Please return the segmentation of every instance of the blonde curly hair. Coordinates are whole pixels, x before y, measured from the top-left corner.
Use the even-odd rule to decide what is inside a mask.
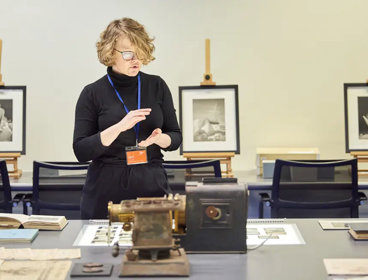
[[[114,62],[114,49],[116,45],[117,39],[122,35],[127,37],[135,47],[137,56],[142,62],[145,66],[146,65],[155,59],[152,55],[155,48],[152,42],[153,42],[154,38],[150,38],[145,29],[143,25],[134,20],[130,18],[123,18],[112,21],[107,27],[100,35],[100,40],[96,44],[99,61],[103,64],[107,66],[112,66]]]

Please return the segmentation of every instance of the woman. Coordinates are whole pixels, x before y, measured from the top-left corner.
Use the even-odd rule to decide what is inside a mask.
[[[140,71],[142,66],[154,60],[153,54],[154,46],[144,27],[135,20],[128,18],[112,21],[101,34],[97,47],[98,56],[101,63],[107,66],[107,74],[95,82],[86,86],[79,97],[76,108],[73,147],[75,155],[80,162],[93,160],[89,168],[81,200],[81,213],[82,219],[98,218],[107,218],[107,201],[118,203],[122,200],[143,197],[162,196],[169,192],[166,173],[162,166],[163,156],[160,149],[167,151],[175,150],[181,145],[182,137],[177,120],[171,94],[166,84],[159,76],[149,75]],[[127,162],[127,153],[133,151],[128,158],[131,162]]]

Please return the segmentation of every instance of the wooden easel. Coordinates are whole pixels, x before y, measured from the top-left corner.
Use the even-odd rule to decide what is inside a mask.
[[[358,176],[368,176],[368,169],[363,168],[359,168],[359,165],[363,163],[368,163],[368,151],[355,151],[350,153],[353,157],[357,159],[358,163]]]
[[[355,152],[350,152],[350,153],[353,157],[357,159],[358,163],[358,175],[367,176],[368,176],[368,169],[359,168],[359,163],[368,163],[368,151],[353,151]]]
[[[232,171],[231,162],[231,158],[234,157],[235,153],[233,152],[194,152],[192,153],[183,153],[183,158],[184,156],[187,160],[208,159],[219,159],[221,164],[225,164],[226,166],[226,170],[222,172],[222,176],[230,178],[230,177],[234,177],[234,175]]]
[[[8,170],[9,177],[20,178],[22,174],[22,170],[20,169],[18,169],[18,156],[19,158],[21,154],[19,153],[0,153],[0,159],[5,159],[7,165],[13,165],[13,169]],[[1,67],[2,47],[2,41],[0,38],[0,86],[4,86],[5,85],[4,81],[2,81]]]
[[[21,155],[20,153],[0,153],[0,159],[5,159],[7,165],[13,165],[13,169],[8,170],[9,177],[12,177],[17,179],[21,177],[22,173],[22,169],[18,169],[18,157],[22,156]]]
[[[0,38],[0,86],[3,86],[4,84],[3,80],[2,82],[1,66],[2,49],[2,41]]]
[[[232,170],[231,163],[231,159],[236,154],[233,152],[194,152],[192,153],[183,153],[183,158],[184,156],[187,160],[206,159],[219,159],[221,164],[226,165],[226,170],[221,172],[223,177],[234,177]],[[201,86],[213,86],[217,84],[212,80],[212,75],[210,71],[210,39],[205,39],[205,72],[203,76],[203,82],[200,83]]]
[[[205,72],[203,76],[203,82],[200,83],[201,86],[212,86],[217,84],[212,80],[212,75],[210,72],[210,39],[206,39],[205,42]]]

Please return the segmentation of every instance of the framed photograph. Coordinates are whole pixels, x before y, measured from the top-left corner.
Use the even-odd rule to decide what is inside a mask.
[[[357,151],[368,151],[368,84],[364,83],[345,83],[344,86],[344,95],[345,117],[345,126],[346,152]]]
[[[180,153],[193,152],[231,152],[240,153],[239,138],[238,96],[238,85],[224,85],[222,86],[193,86],[179,87],[180,124],[183,136],[183,141],[180,149]]]
[[[19,152],[22,154],[25,154],[26,120],[26,86],[0,86],[0,153]]]

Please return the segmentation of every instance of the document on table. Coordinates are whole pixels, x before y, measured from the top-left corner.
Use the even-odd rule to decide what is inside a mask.
[[[49,260],[68,259],[72,259],[81,258],[81,251],[78,247],[78,249],[43,249],[21,248],[8,248],[0,247],[0,259],[15,260]]]
[[[247,223],[247,245],[258,245],[266,240],[267,240],[263,245],[289,245],[306,244],[296,224],[287,224],[283,223],[275,224],[265,223],[263,224],[258,222],[256,223]]]
[[[330,276],[326,279],[331,280],[368,280],[368,276]]]
[[[24,280],[45,280],[49,279],[58,280],[62,280],[66,279],[69,270],[71,266],[72,261],[4,261],[0,266],[0,271],[1,279]]]
[[[324,259],[323,261],[328,275],[343,276],[368,276],[368,259],[366,258],[343,258],[341,259],[335,258],[331,259]],[[363,278],[358,278],[361,279]]]
[[[110,229],[110,242],[108,242],[108,225],[100,225],[90,224],[88,225],[84,225],[73,244],[73,246],[112,246],[118,241],[120,247],[132,247],[132,231],[124,231],[122,228],[122,224],[113,224]]]
[[[249,219],[247,220],[247,224],[255,224],[253,223],[260,224],[267,224],[272,223],[270,224],[279,223],[286,223],[286,218],[265,218],[263,219]]]
[[[349,224],[356,223],[368,223],[368,219],[360,218],[353,218],[349,219],[324,219],[318,220],[319,223],[323,230],[346,230],[350,229]]]

